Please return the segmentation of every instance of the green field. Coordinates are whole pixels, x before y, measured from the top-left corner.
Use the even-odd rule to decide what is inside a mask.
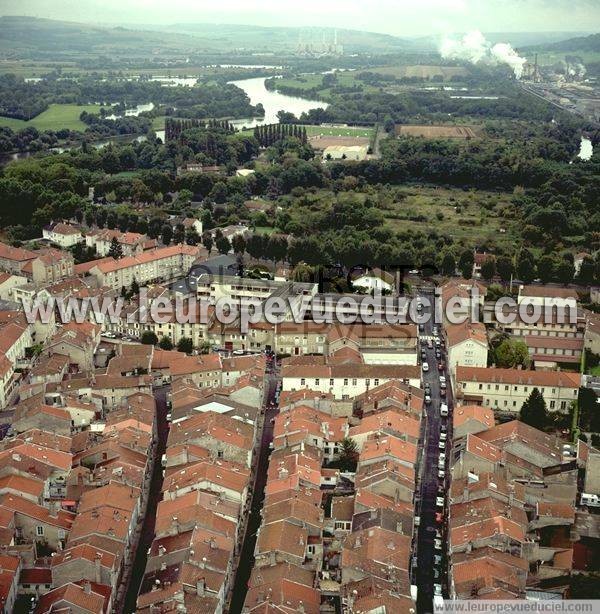
[[[6,126],[16,130],[20,130],[32,126],[41,131],[66,129],[83,131],[88,127],[79,118],[80,114],[84,111],[92,113],[97,113],[102,106],[99,105],[51,104],[48,109],[31,120],[27,121],[0,116],[0,126]]]
[[[328,136],[340,136],[361,137],[370,138],[373,136],[374,128],[341,127],[328,127],[311,125],[306,127],[308,137],[321,135]]]
[[[413,229],[428,233],[434,225],[440,235],[453,237],[457,242],[464,241],[471,244],[480,243],[488,239],[509,246],[514,243],[517,233],[515,215],[512,204],[512,195],[508,194],[479,191],[469,191],[423,186],[396,187],[395,196],[392,202],[382,203],[383,214],[394,229],[398,231]]]

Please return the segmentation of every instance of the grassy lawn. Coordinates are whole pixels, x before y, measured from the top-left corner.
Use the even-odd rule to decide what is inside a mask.
[[[78,118],[83,111],[94,113],[99,112],[101,105],[51,104],[48,109],[29,121],[22,120],[4,117],[0,117],[0,125],[9,127],[15,130],[20,130],[32,126],[41,131],[46,130],[53,130],[66,129],[83,131],[88,127]]]
[[[160,117],[156,117],[152,118],[152,126],[153,130],[164,130],[165,128],[165,117],[163,116],[158,116]]]
[[[588,369],[588,373],[593,376],[600,376],[600,365],[593,367]]]
[[[259,226],[255,227],[254,232],[257,234],[270,235],[274,233],[275,229],[271,227],[264,227]]]

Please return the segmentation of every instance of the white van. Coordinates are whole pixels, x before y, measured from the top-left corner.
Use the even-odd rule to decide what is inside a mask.
[[[440,406],[440,415],[443,417],[447,417],[449,414],[448,408],[447,404],[443,403]]]
[[[596,507],[600,507],[600,496],[595,494],[582,493],[581,498],[581,505]]]

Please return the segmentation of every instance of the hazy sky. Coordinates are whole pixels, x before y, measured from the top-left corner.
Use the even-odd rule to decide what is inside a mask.
[[[418,35],[431,33],[458,32],[474,29],[490,32],[545,31],[600,31],[600,0],[217,0],[51,0],[0,0],[0,15],[26,15],[95,23],[166,24],[180,22],[228,23],[287,26],[334,26],[400,35]]]

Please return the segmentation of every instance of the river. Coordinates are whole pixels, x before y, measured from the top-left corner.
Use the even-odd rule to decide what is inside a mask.
[[[259,77],[229,82],[246,92],[252,105],[262,104],[265,111],[265,118],[253,118],[233,120],[230,123],[237,128],[252,128],[259,125],[279,123],[277,113],[282,110],[293,113],[296,117],[315,108],[327,109],[328,103],[322,101],[310,100],[286,95],[276,91],[268,90],[265,86],[265,78]]]

